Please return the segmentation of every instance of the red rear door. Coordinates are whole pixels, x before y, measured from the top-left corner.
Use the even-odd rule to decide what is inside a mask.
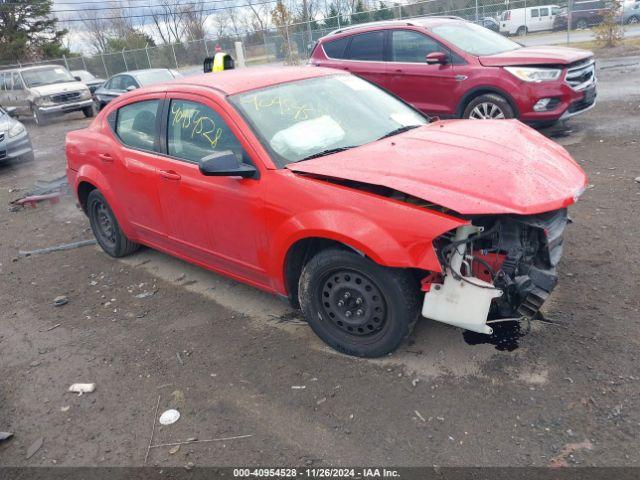
[[[114,140],[96,146],[96,152],[101,166],[101,170],[105,175],[119,205],[138,239],[160,246],[165,245],[167,233],[157,191],[156,171],[159,145],[157,131],[160,109],[165,93],[144,95],[125,105],[110,114],[108,120],[113,132]]]
[[[323,49],[324,55],[314,55],[312,65],[335,68],[349,71],[382,87],[387,88],[387,63],[385,59],[385,51],[387,36],[387,30],[375,30],[340,38],[336,40],[323,43],[319,48]]]

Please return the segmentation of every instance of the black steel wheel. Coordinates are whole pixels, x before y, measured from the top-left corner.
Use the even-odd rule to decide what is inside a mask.
[[[412,275],[406,270],[383,267],[352,251],[346,250],[328,249],[316,254],[304,267],[299,283],[299,297],[301,306],[308,322],[316,334],[331,347],[346,354],[364,357],[378,357],[394,351],[411,332],[419,315],[420,301],[420,291]]]
[[[89,193],[86,207],[92,230],[98,243],[105,252],[111,256],[116,257],[122,257],[134,252],[139,248],[138,244],[129,240],[121,230],[116,218],[103,195],[96,188]]]

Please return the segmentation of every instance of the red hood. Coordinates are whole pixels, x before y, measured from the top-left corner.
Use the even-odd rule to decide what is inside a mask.
[[[501,66],[546,65],[544,64],[565,65],[570,64],[593,56],[592,52],[580,49],[565,47],[546,46],[542,47],[524,47],[519,49],[498,54],[479,57],[480,63],[485,66]]]
[[[587,180],[585,174],[564,149],[532,129],[514,120],[454,120],[438,122],[386,139],[333,155],[287,165],[291,171],[384,186],[464,214],[536,214],[565,207],[574,202],[574,196],[583,190]]]

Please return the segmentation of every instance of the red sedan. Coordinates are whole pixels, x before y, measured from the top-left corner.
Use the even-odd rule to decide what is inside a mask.
[[[490,333],[493,319],[533,317],[556,284],[567,208],[582,192],[587,181],[582,170],[561,147],[517,121],[430,121],[421,113],[372,84],[349,74],[322,68],[254,68],[186,78],[128,93],[110,103],[88,128],[67,134],[68,178],[102,248],[114,258],[131,254],[141,243],[286,298],[301,308],[311,327],[329,346],[355,356],[381,356],[394,350],[410,332],[420,315],[477,332]]]

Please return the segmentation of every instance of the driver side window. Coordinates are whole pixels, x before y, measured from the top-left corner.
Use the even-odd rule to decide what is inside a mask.
[[[425,63],[425,57],[431,53],[438,52],[449,53],[442,45],[426,35],[417,32],[406,30],[394,30],[392,33],[392,56],[391,60],[395,62],[420,63]]]
[[[195,102],[175,99],[171,101],[169,109],[167,136],[167,151],[170,156],[185,160],[189,162],[198,163],[204,158],[219,152],[230,151],[235,155],[239,162],[250,163],[240,143],[218,113],[206,106]]]

